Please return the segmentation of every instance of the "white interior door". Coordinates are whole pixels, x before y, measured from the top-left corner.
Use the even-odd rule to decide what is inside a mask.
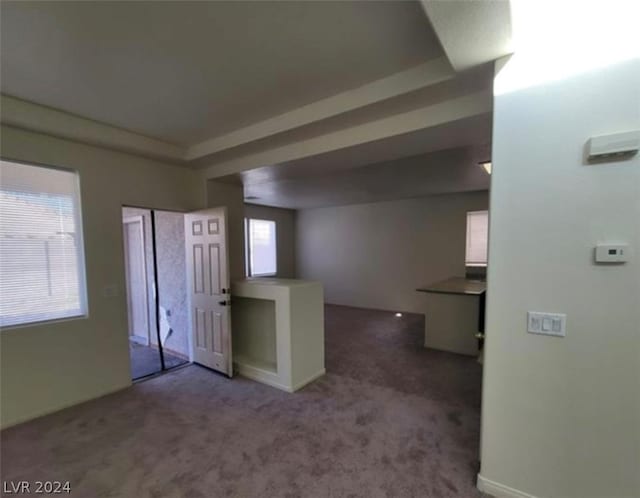
[[[229,262],[227,240],[227,215],[225,207],[220,207],[185,214],[185,232],[188,290],[190,313],[190,333],[193,361],[226,374],[232,377],[232,348],[231,339]]]
[[[127,296],[129,333],[130,339],[136,342],[148,345],[149,339],[148,292],[147,287],[144,232],[144,219],[141,215],[123,218],[123,233],[125,260],[126,286]]]

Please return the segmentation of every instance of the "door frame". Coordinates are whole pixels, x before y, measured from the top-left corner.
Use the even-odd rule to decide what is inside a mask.
[[[158,342],[157,346],[161,365],[161,370],[138,378],[132,379],[134,383],[143,381],[165,373],[174,369],[193,363],[192,358],[191,343],[188,344],[189,350],[189,363],[177,365],[167,368],[165,364],[164,351],[160,338],[159,303],[159,291],[157,283],[157,255],[155,225],[155,212],[169,212],[183,215],[189,212],[185,210],[172,209],[152,207],[151,206],[123,203],[120,205],[122,222],[124,225],[124,218],[122,215],[122,209],[129,208],[146,210],[150,213],[151,223],[151,238],[150,242],[152,248],[154,265],[153,274],[155,288],[154,297],[156,320],[155,332]],[[150,309],[147,315],[149,322],[149,346],[151,345],[150,340],[151,333],[150,322]],[[127,218],[139,217],[145,218],[141,215],[133,215]],[[149,281],[146,272],[146,262],[145,264],[145,280]],[[124,244],[124,233],[122,243],[123,251],[126,251]],[[188,340],[190,340],[190,334],[188,334]],[[147,283],[147,294],[149,290]],[[129,330],[126,335],[129,337]],[[145,238],[145,244],[148,242]],[[124,268],[125,273],[127,268]]]
[[[143,269],[142,274],[142,281],[144,289],[144,319],[146,331],[146,343],[143,344],[147,346],[151,345],[150,336],[149,301],[149,290],[147,276],[146,245],[145,231],[144,216],[140,215],[127,216],[122,218],[122,223],[123,227],[128,224],[139,223],[140,236],[141,244],[140,248],[142,265]],[[126,240],[123,240],[125,251],[125,265],[127,265],[127,260],[129,252],[129,248]],[[126,284],[127,290],[127,300],[129,300],[129,282],[127,278]],[[129,323],[129,338],[134,337],[131,333],[131,323]],[[130,320],[130,310],[127,311],[128,321]],[[127,266],[125,266],[125,279],[127,275]]]

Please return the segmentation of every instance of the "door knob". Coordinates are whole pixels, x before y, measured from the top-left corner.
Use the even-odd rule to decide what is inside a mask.
[[[218,305],[224,306],[231,305],[230,299],[229,301],[219,301]]]

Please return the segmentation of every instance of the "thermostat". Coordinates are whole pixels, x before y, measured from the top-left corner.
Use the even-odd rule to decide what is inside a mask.
[[[595,251],[595,261],[598,263],[624,263],[628,261],[628,244],[597,244]]]

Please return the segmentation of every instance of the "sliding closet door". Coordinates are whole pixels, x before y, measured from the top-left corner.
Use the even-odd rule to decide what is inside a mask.
[[[152,238],[151,210],[146,209],[125,207],[122,211],[123,217],[123,242],[127,300],[131,376],[134,380],[158,373],[162,370],[161,354],[158,344],[155,324],[154,305],[154,285]]]

